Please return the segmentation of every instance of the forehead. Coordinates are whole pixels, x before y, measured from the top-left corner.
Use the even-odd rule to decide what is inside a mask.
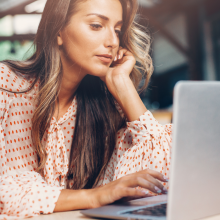
[[[123,12],[122,6],[119,0],[85,0],[87,1],[83,1],[78,5],[76,15],[81,16],[86,16],[87,14],[94,13],[100,14],[105,16],[111,19],[119,21],[117,20],[122,20]]]

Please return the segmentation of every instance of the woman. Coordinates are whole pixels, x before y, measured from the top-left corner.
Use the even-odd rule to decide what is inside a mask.
[[[146,78],[145,88],[152,72],[152,63],[148,54],[149,48],[149,38],[134,21],[137,8],[137,0],[56,0],[48,0],[46,4],[35,40],[36,53],[25,62],[5,61],[0,66],[1,81],[0,118],[1,122],[0,127],[0,154],[1,158],[0,169],[0,204],[1,218],[21,218],[61,211],[99,207],[108,204],[125,197],[140,197],[167,192],[167,183],[169,175],[171,135],[171,125],[162,127],[144,106],[136,90],[142,77]],[[136,66],[136,60],[140,65]]]

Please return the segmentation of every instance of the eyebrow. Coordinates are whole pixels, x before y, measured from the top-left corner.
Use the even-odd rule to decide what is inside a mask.
[[[109,21],[109,18],[103,15],[96,13],[92,13],[85,15],[87,16],[96,15],[97,16],[104,20]],[[117,22],[116,25],[122,25],[123,23],[123,21],[121,20]]]

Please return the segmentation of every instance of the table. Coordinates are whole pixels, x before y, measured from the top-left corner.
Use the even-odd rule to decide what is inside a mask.
[[[63,212],[55,213],[48,215],[41,215],[36,217],[30,218],[28,219],[31,220],[99,220],[95,218],[90,218],[85,216],[80,213],[80,211],[70,211],[68,212]],[[210,218],[200,219],[203,220],[220,220],[220,215],[216,215],[218,216],[208,217]],[[100,220],[100,217],[99,219]]]

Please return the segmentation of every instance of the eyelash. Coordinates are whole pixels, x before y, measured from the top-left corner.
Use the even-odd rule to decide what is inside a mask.
[[[98,29],[102,27],[101,25],[97,24],[90,24],[91,27],[97,30]],[[115,30],[115,31],[118,35],[120,37],[122,35],[122,31],[119,30]]]

